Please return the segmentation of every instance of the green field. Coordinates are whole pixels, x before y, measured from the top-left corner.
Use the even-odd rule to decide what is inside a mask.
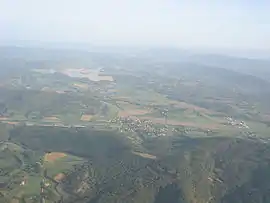
[[[62,157],[56,160],[51,162],[45,161],[44,162],[44,169],[47,169],[47,175],[52,178],[54,178],[57,174],[62,173],[68,172],[70,170],[76,165],[81,164],[84,162],[84,159],[76,156],[71,156],[73,155],[66,154],[66,156],[64,157]]]

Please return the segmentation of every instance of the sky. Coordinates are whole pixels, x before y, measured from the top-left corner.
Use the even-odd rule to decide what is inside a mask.
[[[171,46],[185,48],[204,48],[247,49],[270,50],[270,0],[264,0],[148,0],[0,0],[0,42],[19,41],[59,42],[88,43],[96,45],[159,46]]]

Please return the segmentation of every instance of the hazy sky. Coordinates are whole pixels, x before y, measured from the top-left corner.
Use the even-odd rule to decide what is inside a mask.
[[[111,45],[162,45],[184,47],[235,48],[270,49],[270,0],[264,0],[151,0],[0,0],[0,41],[23,40],[28,40],[54,42],[85,42],[94,44]]]

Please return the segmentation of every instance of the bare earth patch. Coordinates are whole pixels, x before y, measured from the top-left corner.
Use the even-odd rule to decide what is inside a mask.
[[[80,120],[83,121],[90,121],[92,119],[93,115],[85,114],[83,115],[82,115]]]
[[[153,155],[145,153],[137,152],[133,152],[135,151],[131,152],[136,155],[140,156],[144,158],[151,159],[157,159],[157,157]]]
[[[0,121],[4,121],[9,119],[6,117],[1,117],[0,115]]]
[[[99,78],[99,80],[104,81],[114,81],[112,76],[108,76],[100,75],[98,76]]]
[[[44,157],[45,161],[50,162],[52,162],[57,161],[55,160],[68,156],[64,153],[58,152],[53,152],[49,153],[46,153],[45,155],[45,159]]]
[[[65,177],[65,174],[64,173],[60,173],[58,174],[54,177],[54,179],[55,181],[60,182],[61,182],[61,179],[62,181]]]
[[[8,124],[12,125],[16,125],[20,124],[20,122],[12,121],[4,121],[2,122]]]

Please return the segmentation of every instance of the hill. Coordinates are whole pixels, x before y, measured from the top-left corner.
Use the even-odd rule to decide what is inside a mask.
[[[34,203],[44,200],[50,203],[115,203],[235,203],[269,203],[270,141],[269,137],[270,117],[270,96],[267,61],[238,58],[214,55],[196,55],[189,52],[170,49],[162,50],[128,50],[91,52],[75,50],[1,47],[0,54],[0,202],[14,203],[19,202]],[[94,75],[102,79],[93,79]]]
[[[270,151],[269,144],[260,140],[255,140],[239,138],[219,137],[193,138],[180,136],[156,138],[143,143],[139,148],[120,135],[115,135],[106,131],[80,130],[71,130],[52,128],[23,127],[11,131],[11,141],[34,150],[63,152],[83,157],[88,161],[78,165],[67,173],[61,183],[57,186],[64,198],[64,202],[94,202],[98,203],[109,202],[163,202],[163,200],[185,203],[196,202],[202,203],[206,202],[219,203],[241,202],[250,203],[255,202],[266,203],[270,197],[267,191],[270,187],[269,180],[270,158]],[[143,153],[147,153],[157,157],[154,159],[131,152],[139,150]]]

